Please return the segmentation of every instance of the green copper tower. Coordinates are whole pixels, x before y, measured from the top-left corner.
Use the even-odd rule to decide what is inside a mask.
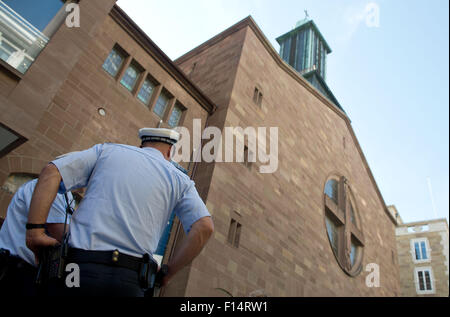
[[[326,73],[327,55],[333,52],[314,22],[306,16],[306,18],[298,22],[294,29],[281,36],[276,39],[280,46],[280,55],[283,60],[290,65],[331,101],[342,110],[342,108],[326,83]]]

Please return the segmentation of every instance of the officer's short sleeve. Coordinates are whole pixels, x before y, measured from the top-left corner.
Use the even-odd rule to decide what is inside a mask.
[[[49,214],[47,219],[47,223],[64,223],[65,221],[66,207],[67,203],[66,202],[63,194],[58,194],[55,199],[50,209]],[[69,202],[71,201],[71,196],[69,192],[68,194]],[[69,223],[69,219],[68,217],[68,221]]]
[[[87,150],[71,154],[51,162],[53,164],[57,167],[62,177],[62,182],[58,193],[63,193],[75,189],[86,187],[91,174],[102,151],[104,145],[100,145],[97,145]]]
[[[186,233],[190,231],[192,225],[199,220],[204,217],[209,217],[211,216],[205,205],[199,195],[195,187],[195,183],[191,181],[184,193],[184,194],[177,204],[174,210],[176,214],[180,220]]]

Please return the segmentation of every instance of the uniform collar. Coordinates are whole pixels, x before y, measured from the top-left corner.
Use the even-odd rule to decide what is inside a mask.
[[[162,153],[158,150],[154,148],[150,147],[143,147],[142,149],[146,151],[149,151],[155,153],[161,157],[161,158],[165,160],[165,158]]]

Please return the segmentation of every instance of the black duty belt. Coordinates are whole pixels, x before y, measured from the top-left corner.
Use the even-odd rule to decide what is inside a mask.
[[[146,264],[153,261],[150,259],[143,257],[136,257],[121,253],[117,250],[113,251],[95,251],[83,250],[74,248],[70,248],[68,254],[68,263],[72,262],[77,263],[90,263],[107,265],[130,269],[134,271],[140,271],[142,264]]]

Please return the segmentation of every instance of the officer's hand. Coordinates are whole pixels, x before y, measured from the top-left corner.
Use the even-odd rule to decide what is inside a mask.
[[[168,265],[164,265],[161,267],[158,265],[157,275],[158,283],[160,283],[159,287],[163,287],[167,285],[169,281],[169,275],[168,277],[169,269]]]
[[[163,287],[167,286],[167,285],[169,282],[169,278],[170,277],[166,276],[162,279],[161,287]]]
[[[39,251],[43,248],[53,246],[59,244],[57,240],[50,237],[45,233],[45,229],[35,229],[31,230],[27,230],[26,235],[26,244],[29,249],[34,252],[36,264],[39,262],[38,257]]]

